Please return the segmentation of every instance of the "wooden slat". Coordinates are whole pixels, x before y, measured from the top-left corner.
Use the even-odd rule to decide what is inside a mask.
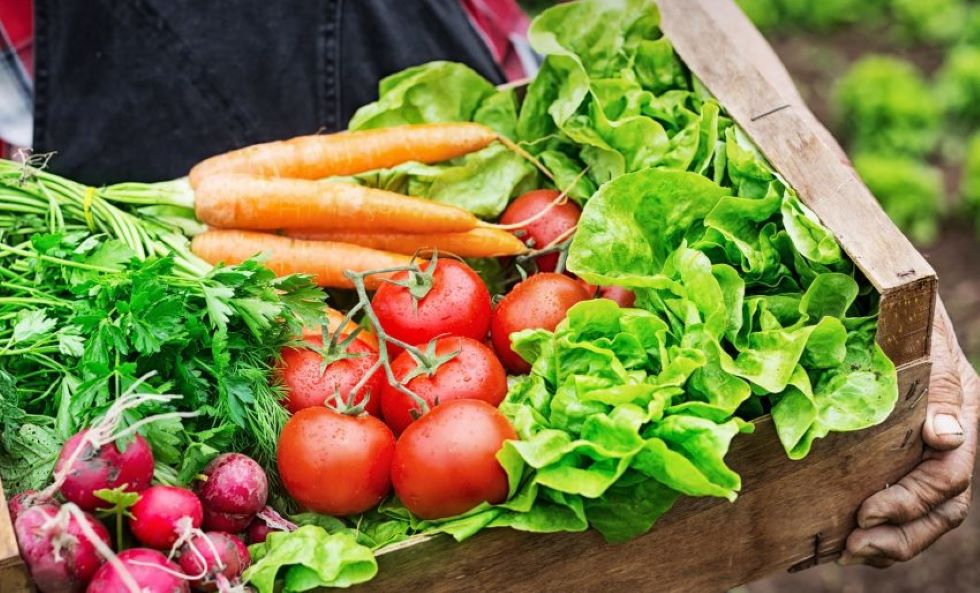
[[[796,462],[787,459],[779,443],[770,418],[759,419],[756,434],[736,438],[727,460],[743,477],[744,490],[734,505],[717,499],[683,499],[647,534],[625,544],[609,545],[595,532],[576,534],[529,534],[506,529],[488,530],[459,545],[445,536],[381,556],[379,577],[355,590],[364,592],[419,591],[446,593],[461,591],[536,592],[541,593],[643,591],[663,593],[710,593],[724,590],[780,570],[805,568],[836,557],[854,524],[854,512],[865,498],[900,478],[922,458],[921,432],[930,364],[925,361],[900,370],[901,401],[885,424],[866,431],[833,435],[816,443],[810,457]]]
[[[659,0],[663,30],[684,62],[716,97],[803,200],[834,233],[841,245],[882,296],[882,314],[878,339],[889,356],[899,365],[927,358],[930,346],[931,318],[935,303],[936,278],[931,266],[892,223],[850,165],[838,144],[805,106],[784,67],[762,37],[731,0]]]
[[[16,539],[2,487],[0,482],[0,535],[0,593],[29,593],[33,590],[31,586],[24,566],[19,554]]]

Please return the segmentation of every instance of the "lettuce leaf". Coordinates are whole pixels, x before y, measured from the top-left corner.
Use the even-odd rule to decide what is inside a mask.
[[[253,562],[243,575],[243,581],[257,589],[259,593],[275,593],[277,578],[283,583],[281,591],[285,593],[307,591],[320,587],[347,587],[373,579],[377,572],[377,563],[371,550],[357,542],[353,535],[345,532],[329,533],[322,527],[315,525],[305,525],[292,532],[275,532],[270,534],[266,542],[250,546]]]

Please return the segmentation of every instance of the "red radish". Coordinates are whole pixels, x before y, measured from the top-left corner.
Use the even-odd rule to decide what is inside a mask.
[[[126,484],[129,491],[140,492],[149,486],[154,471],[154,461],[150,447],[146,440],[138,434],[121,450],[114,441],[104,444],[96,450],[87,437],[91,431],[83,430],[70,438],[63,447],[54,468],[56,475],[70,464],[60,491],[67,500],[75,503],[84,510],[91,511],[108,504],[95,496],[94,492],[101,489],[111,489]]]
[[[259,512],[247,528],[246,535],[250,544],[261,543],[265,541],[270,533],[277,531],[284,532],[290,532],[297,529],[297,525],[279,515],[275,510],[268,506]]]
[[[204,512],[204,524],[205,528],[213,531],[220,531],[230,533],[239,533],[243,532],[254,518],[254,514],[241,514],[216,512],[205,507]]]
[[[241,538],[236,536],[237,537],[233,537],[233,542],[238,551],[239,557],[242,563],[242,572],[250,566],[252,561],[251,555],[245,542]]]
[[[526,242],[530,242],[533,249],[542,249],[570,237],[581,215],[581,209],[572,201],[559,202],[560,191],[552,190],[534,190],[521,195],[507,207],[500,219],[502,225],[522,225],[514,232]],[[560,255],[556,252],[537,256],[536,262],[540,272],[554,272]],[[524,221],[531,221],[526,224],[520,224]]]
[[[207,532],[193,537],[182,547],[178,560],[182,571],[192,578],[191,585],[197,591],[217,591],[219,575],[230,581],[236,581],[250,563],[250,556],[244,544],[236,537],[222,532]]]
[[[210,530],[236,533],[245,529],[255,515],[265,507],[268,496],[268,480],[261,466],[251,458],[238,453],[226,453],[216,457],[203,471],[205,479],[196,484],[196,489],[205,507],[205,527]]]
[[[161,485],[157,485],[144,490],[136,503],[130,510],[129,526],[136,539],[146,546],[158,549],[168,549],[175,543],[182,533],[181,519],[188,518],[193,528],[200,527],[203,521],[203,508],[201,502],[193,492],[183,488]]]
[[[263,520],[257,517],[252,521],[247,528],[246,533],[247,540],[251,544],[261,543],[265,542],[269,534],[278,531],[269,525]]]
[[[186,576],[181,573],[178,565],[171,561],[159,551],[143,548],[132,548],[118,554],[118,559],[139,588],[140,593],[189,593],[190,589]],[[85,593],[132,593],[132,589],[127,584],[126,579],[119,567],[107,562],[96,572]]]
[[[7,504],[10,517],[11,523],[15,523],[19,515],[24,511],[32,506],[34,497],[38,494],[36,490],[26,490],[11,497]]]
[[[59,507],[52,504],[41,504],[22,509],[15,523],[15,531],[22,556],[30,570],[36,588],[43,593],[81,593],[103,562],[96,548],[83,531],[78,519],[65,513],[59,513]],[[81,516],[95,534],[105,545],[109,545],[109,536],[104,526],[94,517],[86,513]]]

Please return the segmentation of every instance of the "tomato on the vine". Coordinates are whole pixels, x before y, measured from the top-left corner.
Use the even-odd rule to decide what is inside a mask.
[[[323,407],[314,407],[301,410],[288,421],[282,431],[278,444],[277,458],[280,475],[287,491],[298,503],[315,512],[340,516],[355,514],[367,511],[381,502],[390,490],[390,470],[395,448],[395,437],[384,423],[370,415],[348,415]]]
[[[377,352],[378,346],[378,340],[375,334],[369,329],[360,326],[349,319],[340,332],[340,337],[345,338],[356,330],[360,330],[357,335],[356,339],[362,342]],[[325,307],[323,322],[327,325],[327,332],[332,335],[336,332],[344,322],[345,318],[345,314],[337,310],[330,307]],[[302,333],[302,338],[317,337],[322,336],[323,331],[323,327],[305,326]]]
[[[489,292],[483,280],[465,263],[452,259],[438,259],[433,272],[428,272],[431,261],[420,264],[421,274],[414,272],[399,272],[379,287],[372,300],[371,305],[383,329],[389,336],[413,345],[422,345],[439,336],[448,335],[474,338],[479,340],[485,337],[489,327],[491,305]],[[425,294],[420,297],[413,295],[413,291]]]
[[[539,273],[529,277],[512,288],[510,292],[499,302],[493,312],[491,323],[491,336],[494,347],[502,363],[511,373],[527,373],[531,366],[512,350],[510,342],[511,333],[526,329],[540,329],[553,330],[565,317],[569,308],[578,302],[590,299],[591,295],[581,282],[568,276],[556,273]]]
[[[398,440],[391,468],[392,484],[399,499],[413,514],[424,519],[439,519],[466,512],[484,502],[499,504],[508,496],[508,478],[495,456],[506,440],[516,439],[517,435],[505,417],[493,406],[481,400],[458,399],[438,406],[409,426]]]
[[[494,406],[499,405],[507,391],[506,372],[491,348],[471,338],[455,337],[439,338],[434,345],[434,357],[445,357],[456,353],[452,358],[439,364],[435,370],[428,371],[421,369],[413,356],[407,352],[402,352],[392,363],[391,367],[395,377],[414,393],[423,399],[430,408],[457,399],[471,399],[482,400]],[[402,433],[422,411],[410,396],[386,382],[382,389],[381,404],[383,419],[396,434]],[[414,375],[408,381],[404,381],[410,374]]]
[[[278,369],[286,391],[285,406],[293,413],[314,406],[322,406],[329,400],[333,406],[351,403],[347,401],[351,390],[365,375],[378,360],[378,352],[356,337],[346,347],[342,353],[325,358],[318,350],[305,348],[283,348],[282,361]],[[373,416],[379,416],[382,386],[385,382],[383,373],[377,368],[357,394],[353,404],[360,404],[368,397],[365,410]],[[307,336],[304,341],[319,349],[323,347],[323,338],[318,336]]]
[[[546,208],[551,208],[545,215],[526,224],[514,232],[527,243],[530,239],[533,249],[542,249],[569,232],[576,226],[581,214],[579,206],[570,200],[556,205],[552,205],[561,193],[555,190],[543,189],[528,192],[520,196],[508,205],[499,222],[505,225],[513,225],[532,218]],[[542,272],[551,272],[556,271],[559,255],[556,251],[536,257],[537,269]]]

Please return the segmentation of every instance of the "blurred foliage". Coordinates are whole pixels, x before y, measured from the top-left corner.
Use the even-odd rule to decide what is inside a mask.
[[[818,33],[826,34],[847,28],[875,38],[874,48],[890,46],[928,65],[937,48],[945,52],[940,68],[928,80],[914,63],[896,56],[872,55],[857,60],[838,80],[833,99],[834,127],[837,131],[862,177],[895,222],[918,244],[934,241],[944,211],[945,195],[942,172],[929,161],[944,167],[964,166],[958,193],[980,230],[980,43],[980,0],[736,0],[754,23],[767,34],[781,36]],[[964,139],[972,134],[968,147]]]
[[[971,0],[736,0],[753,22],[763,31],[777,34],[797,31],[826,32],[842,26],[858,24],[864,28],[888,24],[887,33],[895,39],[907,44],[924,43],[934,45],[945,45],[955,43],[965,36],[978,37],[980,32],[974,24],[979,18]]]
[[[980,123],[980,46],[962,45],[951,50],[937,78],[939,92],[948,114],[955,125],[976,128]]]
[[[911,42],[921,42],[933,44],[948,44],[958,41],[963,33],[967,19],[969,8],[965,0],[890,0],[892,18],[896,26],[896,31],[903,40]]]
[[[736,0],[753,22],[763,31],[792,30],[826,31],[839,26],[858,23],[877,22],[883,15],[888,0]]]
[[[968,142],[960,189],[961,194],[968,212],[972,214],[976,223],[977,234],[980,234],[980,131],[976,131]]]
[[[942,121],[941,107],[920,73],[911,63],[890,56],[869,56],[858,61],[840,81],[836,91],[837,112],[842,130],[853,152],[876,152],[920,157],[932,152],[938,139]]]
[[[942,174],[938,169],[914,158],[898,155],[887,155],[872,153],[865,153],[854,156],[853,162],[857,171],[893,221],[916,243],[929,244],[937,238],[939,218],[943,210],[943,191]]]

